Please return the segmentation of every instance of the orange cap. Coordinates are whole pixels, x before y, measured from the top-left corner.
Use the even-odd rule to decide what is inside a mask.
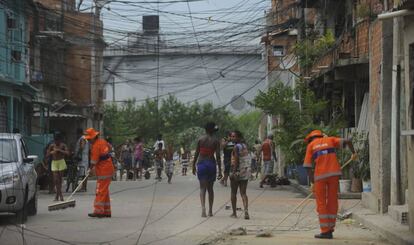
[[[94,128],[90,128],[86,129],[84,133],[84,137],[86,140],[90,140],[96,137],[100,132],[95,130]]]
[[[304,140],[307,144],[311,138],[314,137],[321,137],[323,136],[322,131],[318,130],[315,130],[311,131],[305,138]]]

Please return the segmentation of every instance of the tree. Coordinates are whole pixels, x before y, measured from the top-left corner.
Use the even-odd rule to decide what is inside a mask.
[[[344,127],[340,119],[330,120],[326,126],[323,120],[324,113],[327,108],[327,101],[316,98],[315,93],[300,82],[295,89],[285,86],[282,82],[278,82],[266,92],[261,92],[254,98],[254,105],[258,108],[262,109],[265,113],[280,117],[279,123],[274,128],[274,132],[276,144],[279,145],[283,153],[287,164],[298,164],[302,163],[306,147],[303,140],[310,131],[316,129],[320,129],[324,132],[330,135],[337,135],[339,128]],[[300,104],[298,100],[294,98],[300,98]]]
[[[258,130],[263,113],[259,111],[253,111],[241,115],[237,117],[236,117],[235,121],[237,122],[237,129],[243,133],[246,142],[248,146],[253,146],[255,142],[258,138]]]
[[[203,128],[208,121],[213,121],[218,124],[221,129],[233,129],[235,124],[233,115],[223,108],[216,108],[210,103],[186,105],[176,99],[178,98],[171,95],[161,101],[157,117],[157,103],[153,100],[147,99],[142,105],[136,105],[135,101],[131,100],[126,102],[121,105],[111,104],[105,106],[104,113],[104,133],[113,137],[115,144],[121,144],[128,138],[133,138],[137,136],[142,136],[146,142],[151,144],[159,133],[163,134],[164,140],[177,146],[184,143],[177,138],[178,135],[192,135],[195,137],[199,133],[191,133],[194,128]]]

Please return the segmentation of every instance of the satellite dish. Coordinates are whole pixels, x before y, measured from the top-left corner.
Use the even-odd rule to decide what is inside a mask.
[[[231,99],[231,105],[234,110],[238,110],[238,111],[243,109],[245,107],[246,103],[246,101],[243,96],[237,95],[235,96]]]
[[[280,69],[285,70],[292,68],[297,62],[297,58],[294,54],[290,54],[288,55],[287,55],[282,58],[281,59],[279,66]]]

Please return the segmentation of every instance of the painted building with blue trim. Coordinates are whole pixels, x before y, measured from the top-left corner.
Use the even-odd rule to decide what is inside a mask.
[[[29,82],[29,70],[28,27],[28,13],[30,10],[29,1],[21,0],[0,0],[0,132],[9,132],[18,131],[24,135],[30,135],[32,107],[31,103],[36,94],[36,90]]]

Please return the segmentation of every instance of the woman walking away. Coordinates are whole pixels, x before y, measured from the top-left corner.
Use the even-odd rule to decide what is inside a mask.
[[[135,162],[134,167],[134,178],[137,177],[135,178],[141,179],[142,177],[142,170],[143,156],[144,146],[143,141],[141,137],[136,137],[134,140],[135,144],[134,157]]]
[[[193,172],[194,176],[196,173],[199,180],[200,186],[200,197],[202,209],[201,217],[207,217],[206,212],[205,203],[206,191],[208,191],[209,197],[209,210],[208,215],[213,216],[212,208],[214,200],[214,193],[213,186],[216,179],[217,165],[219,169],[219,180],[222,176],[221,171],[220,144],[218,139],[213,134],[218,131],[218,127],[214,122],[210,122],[205,125],[206,134],[199,138],[197,145],[193,163]]]
[[[251,168],[250,170],[251,162],[251,158],[247,147],[245,143],[243,143],[243,137],[240,131],[234,131],[231,136],[232,140],[235,144],[232,154],[232,164],[230,174],[231,196],[231,200],[232,208],[233,212],[231,217],[237,218],[236,208],[237,196],[237,190],[240,189],[240,192],[243,203],[244,209],[244,219],[250,219],[248,211],[248,198],[246,192],[248,181],[251,175]]]
[[[53,176],[53,183],[56,190],[56,195],[54,201],[58,201],[60,197],[60,201],[63,201],[62,188],[62,181],[64,170],[66,170],[67,166],[64,158],[70,155],[70,153],[67,147],[63,142],[63,136],[61,133],[57,133],[54,138],[54,142],[49,147],[47,151],[46,157],[52,156],[51,169]]]
[[[170,143],[167,148],[168,149],[164,151],[164,157],[166,162],[165,165],[165,174],[166,174],[168,179],[168,183],[171,184],[171,180],[173,175],[174,169],[174,162],[173,158],[174,152],[173,147]]]

